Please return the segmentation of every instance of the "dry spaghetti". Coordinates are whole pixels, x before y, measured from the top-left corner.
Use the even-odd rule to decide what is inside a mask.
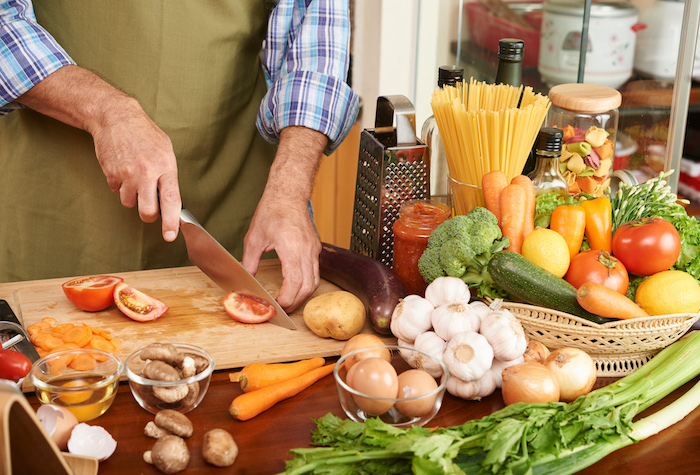
[[[501,170],[505,172],[509,181],[522,172],[533,144],[546,116],[550,103],[547,96],[533,92],[531,87],[515,87],[502,84],[494,85],[472,80],[468,83],[459,83],[455,86],[446,86],[435,90],[432,95],[431,104],[445,149],[450,176],[463,183],[480,186],[483,175],[491,170]]]

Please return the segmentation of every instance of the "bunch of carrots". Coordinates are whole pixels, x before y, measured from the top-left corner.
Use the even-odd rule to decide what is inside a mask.
[[[40,321],[27,327],[30,341],[34,344],[38,354],[42,357],[48,354],[63,350],[85,348],[101,350],[117,355],[121,349],[121,341],[111,336],[109,331],[99,329],[86,324],[78,325],[71,323],[58,324],[54,318],[46,317]],[[95,358],[87,354],[73,356],[64,356],[53,360],[48,363],[53,375],[60,375],[68,366],[79,371],[88,371],[94,369],[97,364]]]
[[[517,175],[509,183],[506,174],[500,170],[494,170],[483,175],[482,186],[486,208],[496,216],[503,234],[509,238],[510,246],[506,249],[520,253],[525,239],[534,229],[534,221],[536,201],[535,191],[532,181],[525,175]]]
[[[239,372],[230,374],[229,377],[232,382],[239,382],[243,393],[232,401],[229,410],[231,416],[238,420],[245,421],[250,419],[265,411],[281,401],[296,395],[332,372],[334,367],[334,363],[326,364],[324,358],[317,357],[290,363],[256,363],[248,365]]]

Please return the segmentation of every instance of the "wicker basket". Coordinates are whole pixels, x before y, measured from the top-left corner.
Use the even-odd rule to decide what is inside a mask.
[[[674,342],[687,332],[700,317],[700,313],[696,314],[675,314],[616,321],[598,324],[573,315],[541,307],[504,301],[501,306],[511,311],[521,322],[529,339],[535,339],[551,349],[566,347],[575,347],[586,351],[595,360],[598,377],[619,377],[631,373],[642,365],[662,349]]]

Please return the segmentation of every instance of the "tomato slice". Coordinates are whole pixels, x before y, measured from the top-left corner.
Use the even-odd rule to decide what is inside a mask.
[[[114,300],[120,311],[130,318],[137,321],[143,322],[155,320],[164,314],[169,309],[166,305],[158,300],[143,293],[131,287],[124,283],[118,283],[114,290]]]
[[[123,278],[114,276],[104,275],[93,276],[80,278],[69,281],[62,284],[62,288],[69,301],[79,308],[86,311],[100,311],[109,307],[114,301],[113,294],[115,286],[123,281]]]
[[[275,307],[267,301],[255,296],[231,292],[223,300],[223,304],[226,311],[233,319],[243,323],[261,323],[266,321],[273,317],[276,313]]]
[[[0,349],[0,379],[5,379],[17,382],[28,374],[31,369],[32,365],[31,361],[23,354],[13,350],[7,349]]]

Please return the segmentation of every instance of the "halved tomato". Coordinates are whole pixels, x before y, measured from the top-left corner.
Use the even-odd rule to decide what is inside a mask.
[[[166,305],[158,300],[143,293],[123,283],[119,283],[114,290],[114,300],[120,311],[130,318],[134,320],[143,322],[155,320],[164,314],[169,309]]]
[[[231,292],[223,300],[223,304],[226,311],[233,319],[243,323],[261,323],[267,321],[275,315],[276,311],[275,307],[268,302],[255,296]]]
[[[115,286],[123,281],[123,278],[114,276],[104,275],[93,276],[80,278],[69,281],[62,284],[62,288],[69,301],[79,308],[86,311],[100,311],[109,307],[114,301],[113,295]]]

